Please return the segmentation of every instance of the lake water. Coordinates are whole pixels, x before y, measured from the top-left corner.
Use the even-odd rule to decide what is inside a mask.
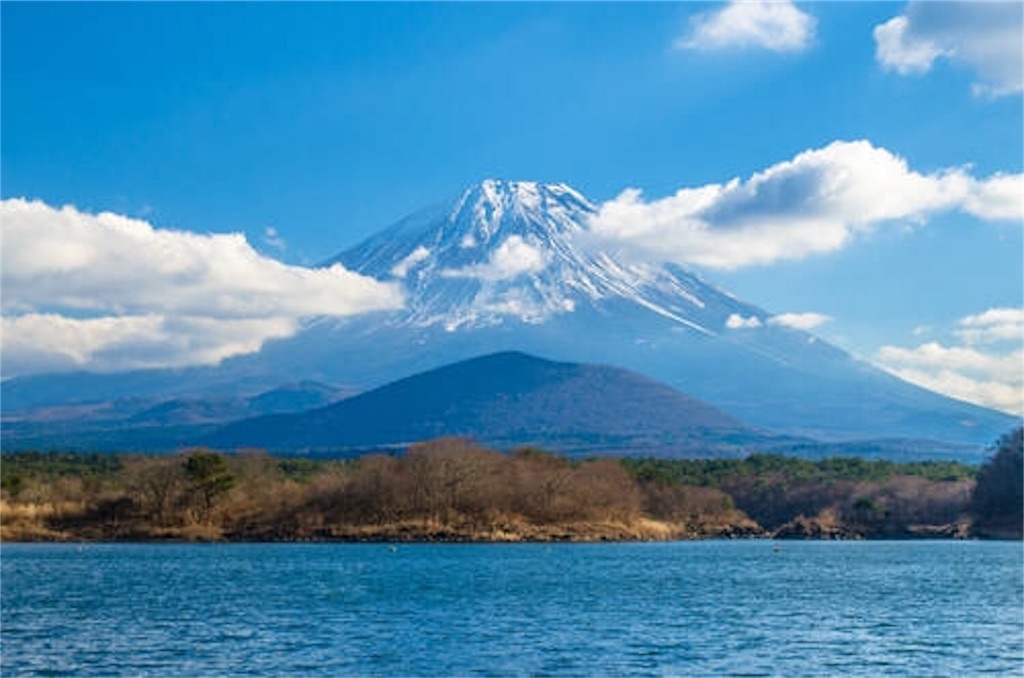
[[[768,541],[577,545],[345,545],[3,545],[1,552],[0,668],[3,675],[429,675],[880,675],[931,675],[1020,674],[1024,669],[1024,557],[1020,543],[964,542],[785,542],[777,552]]]

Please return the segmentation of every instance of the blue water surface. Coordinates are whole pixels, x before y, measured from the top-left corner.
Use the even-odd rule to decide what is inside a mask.
[[[4,676],[23,675],[587,675],[1020,675],[1024,669],[1024,553],[1020,543],[935,541],[919,542],[788,542],[779,547],[767,541],[572,545],[389,545],[315,544],[183,545],[4,545],[0,551],[0,667]]]

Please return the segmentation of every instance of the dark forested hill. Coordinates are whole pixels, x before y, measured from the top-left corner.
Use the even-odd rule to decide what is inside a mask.
[[[727,453],[739,444],[765,440],[764,436],[714,408],[644,376],[618,368],[549,361],[516,352],[504,352],[464,361],[409,377],[335,404],[298,414],[257,417],[226,426],[205,441],[220,448],[259,447],[275,450],[337,450],[398,445],[441,436],[465,436],[493,444],[544,444],[565,451],[592,452],[670,448],[680,453]]]

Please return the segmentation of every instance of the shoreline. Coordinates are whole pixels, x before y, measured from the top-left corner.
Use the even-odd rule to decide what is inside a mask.
[[[697,530],[645,521],[643,525],[603,525],[597,524],[530,526],[529,530],[515,531],[496,529],[465,530],[452,526],[439,525],[415,527],[407,524],[384,526],[353,526],[298,535],[248,534],[228,532],[211,525],[196,525],[179,528],[164,528],[151,530],[127,529],[114,534],[103,534],[102,530],[79,532],[56,531],[45,528],[24,531],[14,535],[0,526],[0,544],[52,543],[57,544],[164,544],[373,544],[392,545],[415,544],[578,544],[749,540],[771,542],[827,541],[1022,541],[1022,537],[1009,531],[973,530],[964,524],[915,526],[904,532],[865,533],[852,530],[794,533],[790,524],[773,531],[749,525]]]

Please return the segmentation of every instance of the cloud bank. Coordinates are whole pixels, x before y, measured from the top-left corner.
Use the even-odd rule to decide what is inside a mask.
[[[763,49],[778,52],[798,52],[807,48],[813,40],[816,26],[816,19],[796,8],[793,3],[786,0],[734,0],[722,9],[699,14],[690,19],[690,32],[675,41],[674,47],[678,49],[708,51],[732,49]]]
[[[1024,309],[995,308],[959,319],[953,332],[961,345],[945,345],[934,340],[911,348],[884,346],[878,352],[877,358],[882,367],[911,383],[964,400],[1019,415],[1024,413]]]
[[[930,215],[957,210],[983,220],[1016,221],[1024,220],[1024,175],[997,174],[984,179],[975,178],[964,168],[950,168],[928,174],[911,171],[905,159],[863,140],[850,142],[837,141],[825,147],[804,152],[789,161],[779,163],[746,179],[682,189],[667,198],[645,201],[639,189],[628,188],[614,200],[601,204],[586,236],[594,244],[643,258],[725,270],[773,263],[837,251],[880,224],[897,221],[923,223]]]
[[[13,199],[0,202],[3,240],[2,271],[3,376],[33,371],[66,369],[87,366],[91,369],[112,370],[214,363],[231,356],[256,351],[268,339],[291,336],[298,328],[303,317],[347,315],[402,307],[401,288],[361,276],[338,266],[314,269],[286,265],[257,253],[241,234],[202,234],[155,228],[147,222],[110,213],[88,214],[69,206],[57,209],[37,201]]]
[[[973,87],[977,95],[1000,96],[1024,92],[1024,33],[1024,7],[1018,2],[910,2],[903,14],[877,26],[873,31],[876,44],[876,59],[883,68],[904,75],[922,74],[928,72],[937,60],[944,59],[973,71],[978,78]]]

